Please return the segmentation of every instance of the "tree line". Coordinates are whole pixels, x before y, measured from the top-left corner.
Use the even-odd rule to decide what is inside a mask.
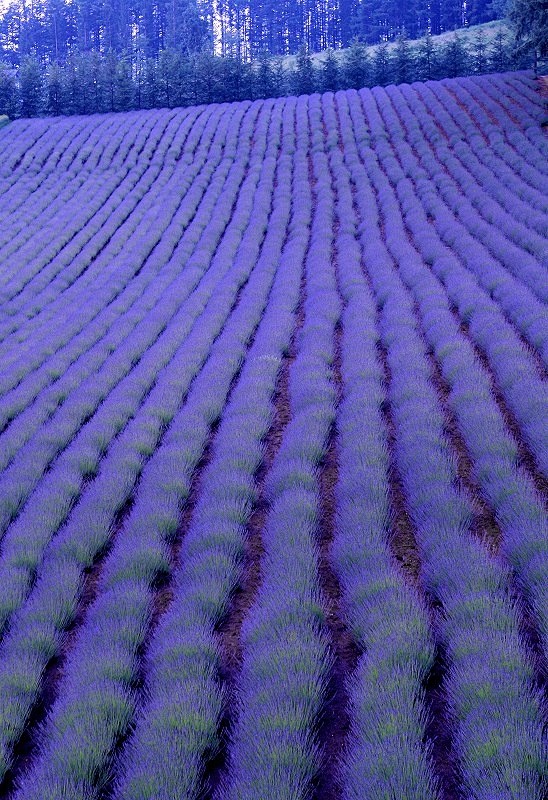
[[[356,38],[342,53],[328,50],[322,60],[312,59],[304,47],[299,51],[293,66],[288,68],[284,59],[263,54],[251,64],[233,56],[216,56],[206,51],[185,55],[173,49],[162,50],[157,59],[143,57],[136,61],[113,52],[78,52],[63,62],[51,62],[43,66],[35,56],[26,56],[17,71],[0,62],[0,113],[11,117],[47,114],[82,114],[162,107],[172,107],[309,93],[465,75],[498,72],[530,65],[514,49],[505,29],[501,25],[494,37],[488,40],[481,27],[469,40],[456,34],[442,42],[429,35],[415,42],[401,35],[393,46],[384,41],[375,47],[368,47]]]
[[[394,40],[403,33],[412,39],[489,21],[502,15],[504,0],[9,0],[6,10],[0,16],[0,57],[14,65],[31,54],[41,61],[65,62],[77,53],[98,52],[104,54],[110,51],[120,55],[142,50],[146,58],[157,58],[164,49],[175,50],[183,55],[204,51],[247,61],[258,58],[263,51],[275,55],[296,54],[303,46],[310,52],[347,47],[354,37],[368,44]]]

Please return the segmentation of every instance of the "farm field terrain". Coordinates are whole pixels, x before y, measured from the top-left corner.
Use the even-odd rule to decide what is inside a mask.
[[[546,790],[546,647],[548,639],[547,253],[548,167],[542,96],[531,73],[523,72],[336,93],[170,110],[15,121],[0,132],[0,798],[25,800],[541,800]]]

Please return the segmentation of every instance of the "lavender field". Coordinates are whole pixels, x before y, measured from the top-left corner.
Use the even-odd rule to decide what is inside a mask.
[[[542,128],[543,99],[530,72],[186,109],[15,121],[0,130],[0,798],[23,800],[542,800],[546,792],[546,647],[548,643],[548,313],[548,142]]]

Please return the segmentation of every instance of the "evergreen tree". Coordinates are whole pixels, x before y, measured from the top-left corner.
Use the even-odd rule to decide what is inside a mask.
[[[63,71],[55,61],[48,66],[46,77],[47,99],[46,109],[48,113],[55,115],[66,113],[66,102],[64,88]]]
[[[278,56],[272,59],[271,67],[273,86],[273,97],[280,97],[289,94],[291,90],[288,79],[288,75],[282,58]]]
[[[19,72],[20,91],[21,101],[21,112],[24,117],[31,117],[38,116],[43,110],[43,73],[40,65],[36,58],[32,56],[28,56],[23,59]]]
[[[171,108],[175,107],[180,104],[180,86],[179,77],[181,57],[179,52],[169,48],[161,51],[158,61],[157,75],[158,77],[159,99],[160,105]]]
[[[454,77],[467,74],[468,70],[468,53],[461,39],[456,33],[446,44],[443,50],[442,55],[443,72],[446,77]]]
[[[415,73],[418,80],[433,80],[437,77],[439,68],[438,62],[439,58],[435,44],[431,35],[427,34],[420,42],[417,48],[417,57],[415,63]]]
[[[5,115],[13,119],[18,113],[18,96],[15,75],[15,70],[4,63],[0,61],[0,115]]]
[[[391,57],[388,48],[388,43],[385,41],[379,44],[376,48],[373,61],[374,77],[375,84],[378,85],[384,86],[390,83],[391,79],[391,66],[392,68]]]
[[[296,69],[294,73],[294,90],[297,95],[310,94],[315,91],[315,80],[314,69],[310,55],[303,45],[297,55]]]
[[[219,77],[218,60],[213,55],[207,52],[202,52],[194,56],[195,84],[194,94],[196,103],[209,103],[217,101],[219,94]]]
[[[320,77],[320,90],[323,92],[330,91],[334,92],[338,90],[340,81],[339,71],[339,63],[332,49],[328,49],[325,59],[322,65]]]
[[[143,89],[143,108],[156,108],[160,105],[159,101],[160,95],[159,81],[157,64],[154,58],[148,58],[146,62],[145,77]]]
[[[138,39],[134,53],[134,72],[135,102],[135,106],[138,110],[146,106],[145,94],[147,58],[146,57],[146,41],[142,38]]]
[[[356,36],[350,46],[344,53],[342,67],[342,81],[345,88],[360,88],[366,86],[370,72],[370,65],[366,47]]]
[[[131,64],[127,56],[123,56],[117,62],[116,68],[115,85],[115,106],[117,111],[127,111],[133,108],[134,98],[134,86],[131,73]]]
[[[511,0],[509,12],[509,18],[513,27],[516,44],[517,54],[532,52],[534,57],[534,67],[536,72],[538,57],[548,57],[548,3],[544,0]]]
[[[409,82],[413,71],[413,57],[406,34],[404,30],[397,40],[394,63],[396,79],[398,83]]]
[[[510,61],[510,56],[507,38],[503,29],[499,27],[493,39],[488,55],[489,62],[493,71],[498,72],[503,72],[508,69]]]
[[[472,51],[473,71],[478,74],[482,74],[486,72],[488,68],[487,47],[486,37],[484,31],[480,28],[475,34],[472,45]]]
[[[266,51],[262,51],[259,57],[257,66],[254,77],[254,97],[261,98],[266,98],[274,96],[274,88],[275,82],[272,67],[272,61]]]
[[[116,54],[110,49],[106,54],[101,64],[100,83],[102,91],[104,106],[97,109],[99,111],[107,111],[112,112],[116,110],[117,73],[117,61]]]
[[[196,0],[170,0],[167,13],[166,47],[185,55],[197,52],[203,49],[207,41],[207,28],[205,20],[201,18],[199,9]]]

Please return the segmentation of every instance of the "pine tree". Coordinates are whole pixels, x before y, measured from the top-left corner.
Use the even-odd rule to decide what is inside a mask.
[[[128,111],[133,107],[134,99],[134,87],[131,72],[131,65],[127,56],[123,56],[117,62],[116,68],[115,85],[115,100],[116,110],[121,111]]]
[[[487,52],[487,44],[484,30],[478,29],[475,34],[472,45],[472,51],[473,69],[475,73],[482,74],[486,72],[488,67]]]
[[[321,91],[325,92],[329,91],[334,92],[338,90],[340,81],[340,76],[339,63],[332,49],[328,49],[326,56],[321,69],[320,80],[320,87]]]
[[[534,57],[534,67],[536,73],[538,57],[548,57],[548,5],[545,0],[511,0],[509,12],[509,18],[513,26],[517,54],[531,52]]]
[[[23,117],[32,117],[37,116],[43,111],[43,73],[40,65],[36,58],[28,56],[23,59],[19,72],[19,76],[21,99],[21,112]]]
[[[143,88],[143,104],[145,108],[155,108],[159,107],[159,100],[160,94],[158,74],[158,70],[156,62],[153,58],[148,58],[146,63],[144,87]]]
[[[392,64],[387,42],[383,41],[376,48],[374,56],[374,76],[375,84],[382,86],[387,85],[391,80],[391,70]]]
[[[315,80],[314,69],[310,55],[304,45],[299,51],[297,55],[297,60],[296,69],[294,73],[294,84],[296,95],[310,94],[314,92],[315,88]]]
[[[446,77],[454,77],[467,74],[468,70],[468,54],[461,39],[456,33],[445,45],[442,55],[443,72]]]
[[[432,36],[428,33],[420,42],[417,48],[417,57],[415,65],[415,72],[419,80],[434,80],[437,76],[439,67],[438,64],[439,57]]]
[[[345,88],[361,88],[367,85],[368,78],[370,73],[370,65],[366,47],[356,36],[350,46],[344,53],[342,67],[342,81]]]
[[[274,96],[274,77],[272,67],[272,60],[266,51],[262,51],[259,56],[258,62],[254,77],[254,97],[259,98],[266,98]]]
[[[495,72],[505,72],[508,68],[510,59],[509,48],[507,38],[502,27],[499,27],[492,41],[492,44],[488,56],[491,67]]]
[[[394,62],[397,83],[402,83],[409,82],[413,69],[413,56],[411,52],[408,39],[404,30],[397,40],[395,52],[395,64]]]
[[[7,65],[0,61],[0,115],[5,115],[10,118],[17,116],[18,110],[18,96],[14,70]]]
[[[47,112],[54,115],[58,115],[66,113],[66,101],[64,89],[63,72],[57,63],[53,62],[48,67],[46,75],[47,103]]]
[[[285,68],[284,63],[282,58],[278,56],[272,59],[271,69],[273,85],[273,97],[280,97],[290,93],[291,89],[288,78],[288,74]]]

